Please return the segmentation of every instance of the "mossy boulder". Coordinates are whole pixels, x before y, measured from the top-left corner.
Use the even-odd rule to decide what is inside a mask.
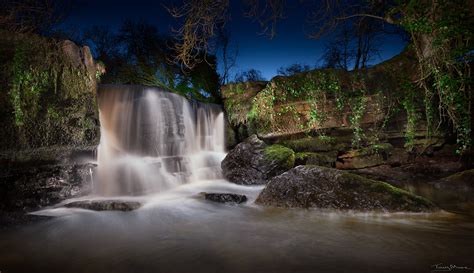
[[[230,150],[221,164],[224,176],[231,182],[238,184],[250,185],[259,184],[265,184],[267,180],[288,170],[294,166],[295,156],[294,152],[290,149],[280,145],[269,145],[264,142],[255,135],[253,135],[237,145],[234,149]]]
[[[271,145],[266,147],[264,150],[264,159],[271,164],[274,163],[278,164],[280,166],[285,168],[290,169],[294,166],[295,162],[295,154],[293,150],[284,146],[276,144],[275,145]]]
[[[257,198],[256,203],[262,205],[280,207],[286,207],[336,209],[364,211],[369,211],[373,210],[382,211],[398,211],[421,212],[436,210],[436,207],[428,200],[410,193],[404,190],[392,186],[384,182],[372,180],[353,174],[343,171],[324,167],[309,165],[304,166],[298,166],[282,174],[271,179],[265,188]]]

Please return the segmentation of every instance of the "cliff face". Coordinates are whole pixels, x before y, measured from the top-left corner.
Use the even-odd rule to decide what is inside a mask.
[[[88,47],[80,47],[70,41],[59,41],[30,34],[15,34],[1,31],[0,36],[0,89],[0,176],[0,221],[3,213],[10,211],[27,211],[52,204],[69,197],[85,194],[90,188],[94,164],[87,163],[94,155],[94,151],[99,141],[100,132],[96,93],[97,81],[103,71],[102,67],[95,62]]]
[[[2,31],[0,40],[1,64],[0,76],[1,80],[0,84],[2,91],[0,95],[0,125],[3,129],[0,135],[0,151],[14,151],[41,148],[53,146],[84,146],[97,145],[99,138],[98,113],[95,94],[97,79],[103,69],[95,63],[88,47],[80,47],[69,41],[57,41],[33,35],[13,34]]]
[[[254,133],[265,139],[272,141],[299,138],[307,135],[328,137],[341,137],[355,149],[389,141],[400,147],[406,147],[410,150],[424,148],[440,141],[443,137],[438,132],[428,132],[423,107],[422,91],[411,83],[416,71],[416,60],[411,52],[405,51],[401,55],[367,70],[352,72],[329,69],[314,70],[288,77],[275,77],[269,82],[250,82],[225,85],[222,89],[225,107],[235,138],[239,141]],[[424,139],[430,133],[430,140]]]

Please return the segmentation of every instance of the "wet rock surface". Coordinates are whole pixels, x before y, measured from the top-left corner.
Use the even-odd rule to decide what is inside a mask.
[[[140,203],[135,201],[117,200],[83,200],[79,201],[76,201],[66,204],[65,207],[72,208],[79,208],[97,211],[130,211],[135,210],[141,207],[143,205]]]
[[[66,199],[83,196],[91,192],[91,172],[95,171],[96,165],[88,163],[73,163],[69,164],[52,164],[32,166],[27,165],[19,167],[13,167],[5,169],[0,173],[0,211],[18,211],[27,212],[35,210],[58,203]]]
[[[316,166],[307,165],[305,166],[298,166],[282,174],[271,179],[264,190],[261,192],[256,201],[257,204],[279,207],[322,208],[367,211],[371,210],[421,212],[436,210],[435,206],[428,200],[383,182],[372,180],[344,171]]]
[[[229,193],[201,193],[203,194],[205,199],[211,201],[221,203],[230,203],[239,204],[243,203],[247,201],[247,197],[244,195]]]
[[[231,182],[238,184],[248,185],[265,184],[268,179],[272,177],[280,174],[292,168],[294,164],[294,153],[291,149],[278,145],[268,145],[255,135],[252,135],[229,152],[221,164],[224,176]]]

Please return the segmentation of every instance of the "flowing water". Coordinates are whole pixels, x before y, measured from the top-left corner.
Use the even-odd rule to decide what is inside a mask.
[[[313,210],[266,208],[252,204],[264,186],[240,186],[222,180],[219,165],[224,153],[224,123],[222,113],[216,106],[192,103],[176,95],[152,89],[108,86],[100,88],[100,108],[102,136],[98,154],[99,173],[94,177],[95,195],[81,199],[103,199],[111,197],[142,202],[144,206],[132,212],[98,212],[78,209],[54,207],[36,213],[53,217],[49,220],[0,232],[0,272],[165,272],[431,272],[443,266],[455,265],[451,272],[472,272],[474,267],[474,219],[470,216],[442,212],[427,214],[385,213],[360,213]],[[228,192],[248,195],[249,200],[243,205],[225,205],[204,200],[201,192]]]
[[[220,163],[224,156],[224,116],[220,107],[216,105],[196,103],[192,103],[183,97],[172,93],[151,88],[144,88],[140,86],[127,86],[105,85],[100,88],[99,102],[101,129],[101,140],[98,149],[98,183],[95,189],[96,194],[109,196],[126,195],[141,195],[153,192],[161,192],[192,181],[221,178]]]

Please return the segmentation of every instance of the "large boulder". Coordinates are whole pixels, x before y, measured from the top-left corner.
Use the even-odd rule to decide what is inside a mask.
[[[287,207],[341,209],[365,211],[371,210],[394,211],[409,211],[416,212],[431,211],[436,208],[430,201],[383,182],[367,179],[363,177],[340,170],[317,166],[306,165],[304,166],[298,166],[282,174],[271,179],[268,183],[265,189],[261,192],[256,201],[257,204],[280,207]]]
[[[256,135],[252,135],[229,152],[221,164],[224,176],[230,181],[237,184],[251,185],[260,184],[265,184],[267,180],[288,170],[294,167],[295,155],[292,149],[279,145],[268,145],[261,140]]]

